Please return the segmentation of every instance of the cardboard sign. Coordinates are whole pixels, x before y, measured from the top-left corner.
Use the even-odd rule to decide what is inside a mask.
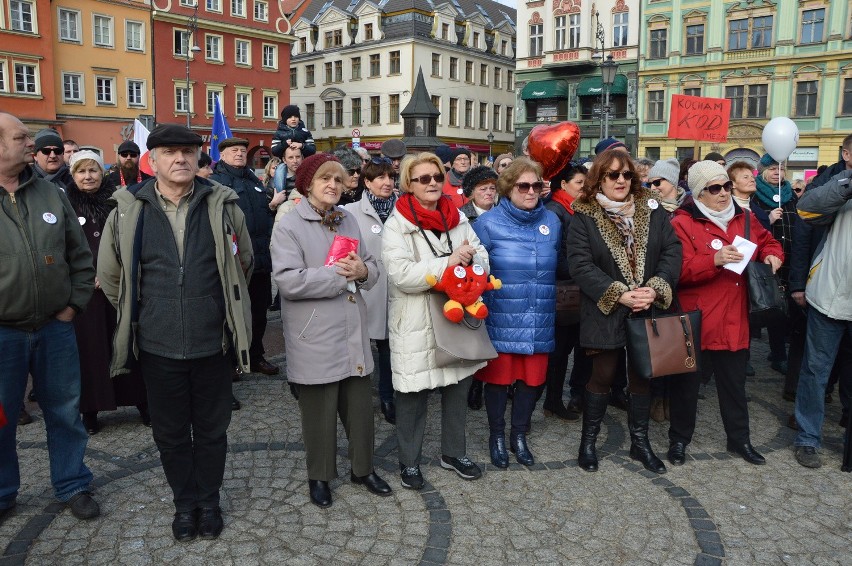
[[[727,99],[700,97],[681,95],[673,95],[670,106],[668,137],[674,139],[684,139],[713,142],[727,142],[731,101]]]

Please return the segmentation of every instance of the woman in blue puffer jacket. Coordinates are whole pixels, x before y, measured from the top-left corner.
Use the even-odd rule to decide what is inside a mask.
[[[502,288],[485,294],[484,300],[489,310],[486,320],[487,330],[499,356],[475,374],[475,379],[485,382],[484,397],[490,428],[489,448],[492,463],[499,468],[509,467],[505,439],[505,415],[509,386],[517,381],[512,406],[510,438],[510,448],[521,464],[529,466],[535,463],[526,441],[530,419],[538,397],[538,389],[545,381],[549,353],[554,349],[556,267],[561,239],[561,223],[556,215],[545,208],[540,198],[543,187],[541,166],[526,158],[517,158],[498,178],[499,204],[478,218],[473,227],[489,254],[491,273],[503,282]]]

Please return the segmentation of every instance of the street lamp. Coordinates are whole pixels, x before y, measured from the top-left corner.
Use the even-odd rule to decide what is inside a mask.
[[[618,67],[618,64],[614,62],[613,57],[610,53],[604,61],[600,64],[604,91],[603,122],[604,127],[603,138],[605,139],[609,137],[610,100],[610,91],[615,79]]]
[[[187,41],[187,46],[185,67],[186,79],[186,127],[191,129],[191,100],[190,62],[193,54],[202,51],[196,42],[196,34],[198,27],[198,3],[196,2],[193,8],[193,13],[188,22],[187,29],[188,34]],[[190,40],[192,43],[192,48],[189,47]]]
[[[489,161],[490,163],[493,159],[492,154],[492,144],[494,139],[494,135],[490,130],[487,136],[487,137],[487,138],[489,145]]]

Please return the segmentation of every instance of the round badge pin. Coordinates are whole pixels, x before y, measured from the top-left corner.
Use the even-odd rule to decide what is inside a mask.
[[[457,194],[463,194],[463,192],[464,192],[462,188],[458,188],[460,189],[457,189]]]
[[[263,189],[261,187],[255,186],[255,190],[258,192],[263,192]]]
[[[375,224],[371,226],[371,232],[374,234],[380,234],[382,230],[382,227],[380,226],[381,225]]]
[[[659,206],[659,204],[657,200],[652,198],[648,200],[648,207],[652,210],[656,210]]]
[[[100,237],[100,233],[99,231],[95,231],[93,234],[95,238]]]
[[[79,217],[78,218],[79,224],[82,226],[86,224],[86,218],[82,216],[81,216]]]
[[[774,202],[780,202],[781,198],[780,199],[780,195],[776,194],[775,193],[772,198]]]
[[[456,266],[454,269],[454,274],[457,278],[462,279],[466,276],[466,271],[464,268],[460,266]]]
[[[717,239],[712,240],[711,245],[711,247],[715,250],[720,250],[723,246],[723,244],[721,240],[717,238]]]
[[[480,276],[484,274],[484,270],[482,266],[478,264],[474,264],[472,268],[473,271],[475,275]]]
[[[55,224],[57,221],[57,217],[53,214],[49,212],[45,212],[43,215],[43,219],[46,223],[51,224]]]
[[[541,234],[546,236],[549,235],[550,231],[549,227],[546,225],[540,225],[539,227],[539,231]]]

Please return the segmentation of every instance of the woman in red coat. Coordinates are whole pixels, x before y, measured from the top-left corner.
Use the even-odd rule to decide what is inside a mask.
[[[745,387],[749,342],[749,321],[747,287],[744,277],[723,266],[742,261],[743,256],[732,243],[736,236],[744,237],[746,218],[750,219],[750,240],[758,245],[753,260],[770,264],[775,272],[781,265],[783,260],[782,247],[748,210],[744,210],[734,203],[731,194],[733,186],[724,168],[715,162],[699,161],[688,172],[688,183],[693,195],[676,212],[672,224],[683,246],[683,264],[678,290],[681,307],[686,311],[698,309],[702,311],[701,354],[702,373],[715,376],[720,409],[727,438],[727,449],[753,464],[762,464],[766,461],[751,445]],[[692,373],[672,377],[668,460],[674,465],[682,465],[685,460],[685,451],[694,433],[700,375]]]

